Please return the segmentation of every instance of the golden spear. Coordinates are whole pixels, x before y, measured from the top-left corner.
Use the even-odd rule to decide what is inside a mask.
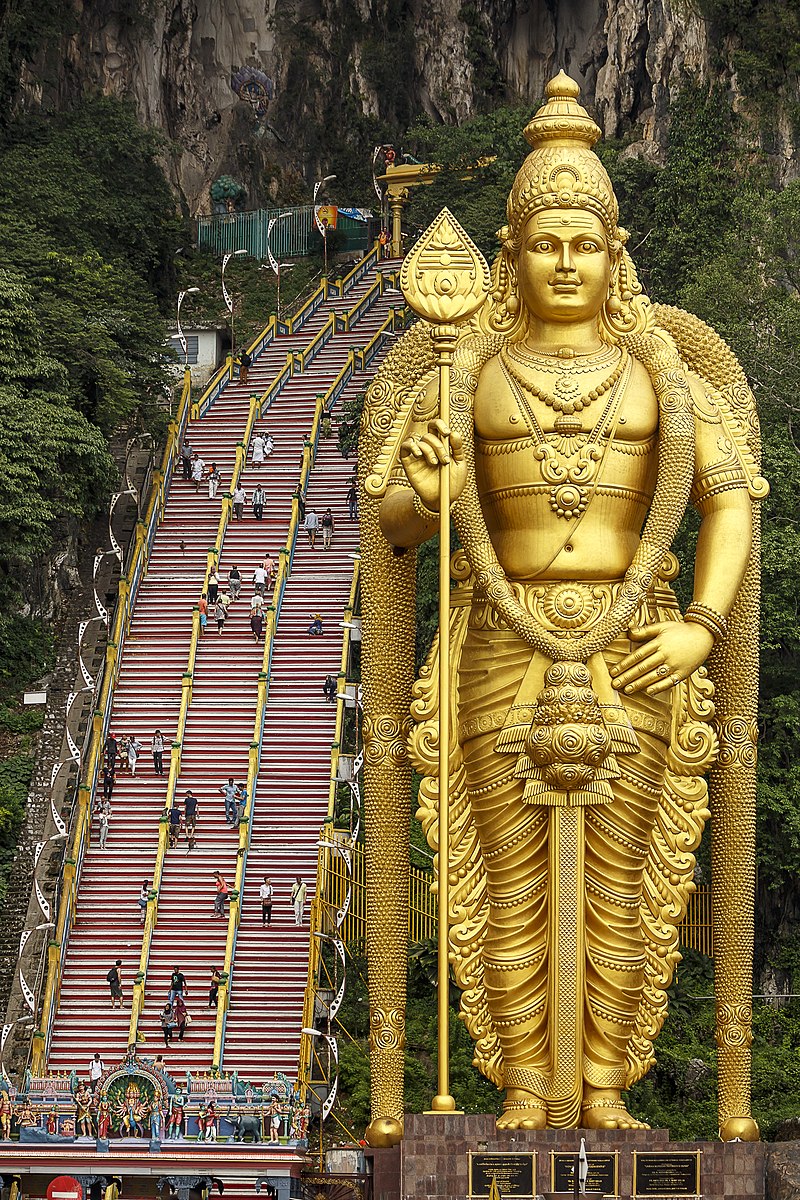
[[[418,241],[402,266],[400,284],[407,303],[418,315],[434,326],[434,341],[439,377],[439,419],[449,432],[451,368],[458,337],[458,326],[469,319],[484,303],[490,287],[489,269],[483,256],[447,208],[443,209]],[[450,462],[443,463],[439,477],[439,737],[438,966],[438,1090],[432,1101],[432,1112],[445,1113],[455,1111],[455,1101],[450,1093],[449,1070],[449,857],[450,641]]]

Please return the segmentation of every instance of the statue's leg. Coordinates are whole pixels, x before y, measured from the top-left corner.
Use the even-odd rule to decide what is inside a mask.
[[[462,742],[470,804],[479,838],[487,882],[488,918],[483,957],[487,1004],[503,1052],[506,1110],[498,1123],[502,1127],[538,1128],[546,1125],[546,1097],[551,1069],[550,1037],[556,1035],[547,1022],[547,933],[548,815],[546,810],[522,802],[524,782],[515,777],[518,754],[497,752],[496,745],[499,730],[531,662],[531,649],[509,631],[472,630],[462,655],[459,684],[461,728],[488,729]]]
[[[628,1128],[640,1125],[625,1110],[619,1097],[625,1081],[626,1052],[639,1004],[644,977],[645,955],[640,910],[644,870],[662,788],[666,743],[651,735],[637,730],[641,751],[634,755],[619,755],[620,778],[613,781],[614,802],[586,809],[585,894],[586,941],[587,945],[583,1123],[590,1128]],[[646,697],[641,703],[655,720],[665,721],[669,711],[668,702]]]

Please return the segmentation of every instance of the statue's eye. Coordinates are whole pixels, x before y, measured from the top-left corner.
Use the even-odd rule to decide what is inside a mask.
[[[578,247],[579,250],[584,253],[592,253],[599,252],[601,248],[596,242],[589,240],[580,243]]]
[[[532,248],[534,252],[545,254],[554,252],[555,247],[552,241],[545,239],[541,239],[533,244]]]

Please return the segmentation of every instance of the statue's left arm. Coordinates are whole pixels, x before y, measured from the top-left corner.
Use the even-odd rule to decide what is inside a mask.
[[[666,690],[687,677],[705,661],[715,641],[724,634],[726,622],[748,566],[752,540],[752,510],[745,473],[720,420],[720,415],[697,376],[687,377],[694,402],[696,435],[695,473],[691,499],[701,518],[695,558],[693,600],[684,622],[670,622],[648,625],[631,632],[631,640],[643,643],[622,660],[613,673],[615,686],[628,693],[644,689],[653,694]]]

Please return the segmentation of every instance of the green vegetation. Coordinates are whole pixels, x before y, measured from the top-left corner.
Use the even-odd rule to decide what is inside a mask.
[[[718,53],[721,59],[723,43],[742,92],[763,107],[773,104],[775,92],[784,88],[800,67],[800,5],[797,0],[698,0],[698,8],[709,24],[711,45],[719,47]]]

